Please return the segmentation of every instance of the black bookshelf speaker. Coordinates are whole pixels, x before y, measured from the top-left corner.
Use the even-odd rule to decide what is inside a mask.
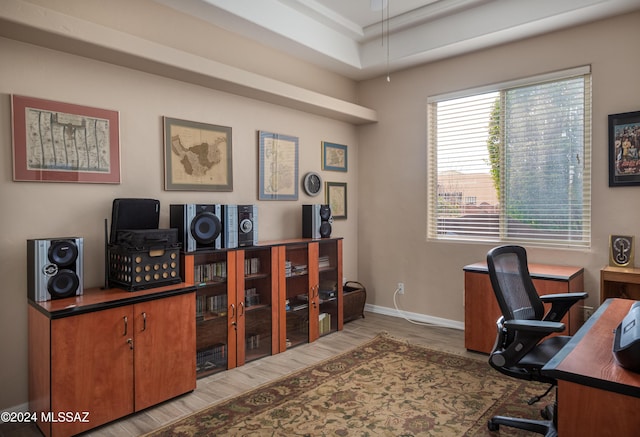
[[[333,219],[331,212],[330,206],[326,204],[315,204],[313,205],[302,205],[302,234],[303,238],[311,238],[315,239],[322,238],[328,238],[331,236]]]
[[[63,238],[31,239],[27,240],[27,269],[28,273],[27,284],[28,298],[37,301],[46,301],[79,295],[83,294],[83,238],[73,237],[65,237]]]
[[[170,205],[170,228],[178,228],[178,236],[183,248],[184,252],[193,252],[203,250],[220,249],[222,245],[222,241],[221,234],[223,230],[222,221],[222,206],[214,204],[184,204],[182,205]]]

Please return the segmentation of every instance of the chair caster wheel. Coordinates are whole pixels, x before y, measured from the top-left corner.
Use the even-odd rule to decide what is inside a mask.
[[[489,431],[498,431],[499,429],[499,424],[492,422],[494,421],[490,419],[487,424],[487,427]]]
[[[546,406],[546,407],[540,410],[540,413],[541,417],[545,420],[552,420],[553,416],[553,407],[551,406]]]

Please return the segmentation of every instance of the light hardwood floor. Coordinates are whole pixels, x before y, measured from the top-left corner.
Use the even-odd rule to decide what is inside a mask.
[[[366,312],[366,318],[346,323],[343,330],[323,337],[311,344],[302,345],[282,353],[251,362],[241,367],[223,372],[198,380],[196,390],[190,393],[99,428],[83,435],[99,437],[139,436],[158,428],[163,425],[283,376],[346,351],[371,339],[381,332],[386,332],[394,337],[408,340],[410,343],[424,345],[431,348],[483,360],[487,359],[486,355],[469,352],[464,348],[464,331],[440,327],[413,324],[400,317],[394,317]],[[41,436],[40,432],[33,426],[8,426],[4,423],[0,428],[0,437],[24,437]]]

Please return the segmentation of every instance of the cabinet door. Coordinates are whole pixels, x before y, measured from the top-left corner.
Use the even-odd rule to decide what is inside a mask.
[[[55,413],[60,412],[88,412],[89,423],[77,422],[57,422],[52,424],[52,435],[73,435],[127,415],[134,411],[133,388],[133,353],[130,342],[134,339],[133,312],[130,306],[116,308],[51,320],[51,411]]]
[[[319,250],[318,262],[319,288],[319,335],[324,335],[328,333],[337,331],[342,329],[343,325],[343,313],[342,308],[343,304],[342,285],[342,239],[325,239],[318,242]]]
[[[320,308],[319,285],[319,247],[317,242],[313,242],[308,245],[309,286],[309,336],[308,341],[313,342],[319,338],[319,320]]]
[[[196,338],[196,362],[197,376],[202,377],[225,370],[231,367],[235,367],[236,357],[234,321],[237,315],[236,288],[236,258],[235,251],[204,251],[197,253],[183,255],[184,280],[195,284],[197,288],[195,300]]]
[[[280,296],[281,308],[280,315],[281,337],[280,350],[283,351],[290,347],[315,340],[318,336],[318,304],[317,297],[318,271],[317,258],[318,248],[316,242],[300,243],[283,246],[280,253]]]
[[[238,305],[237,328],[237,366],[243,365],[247,362],[267,356],[278,352],[278,323],[277,319],[278,297],[278,256],[277,247],[253,247],[237,251],[237,299]]]
[[[195,389],[195,360],[196,356],[195,339],[195,297],[193,292],[181,295],[159,299],[134,305],[135,329],[134,345],[135,367],[135,407],[137,411]]]

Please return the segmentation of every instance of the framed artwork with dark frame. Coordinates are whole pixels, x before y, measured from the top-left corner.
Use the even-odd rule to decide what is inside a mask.
[[[348,161],[347,146],[328,142],[322,142],[322,170],[348,172]]]
[[[164,117],[165,178],[165,190],[204,191],[233,191],[232,154],[232,128],[203,123]]]
[[[616,114],[608,115],[609,141],[609,187],[640,185],[640,111]]]
[[[120,184],[119,112],[115,111],[22,96],[12,95],[13,163],[13,173],[14,181],[33,181]]]
[[[339,182],[326,182],[325,185],[326,199],[326,203],[330,206],[332,215],[334,219],[347,219],[347,184]]]
[[[299,142],[298,138],[293,136],[259,131],[259,167],[258,196],[259,200],[298,200],[298,152]]]

